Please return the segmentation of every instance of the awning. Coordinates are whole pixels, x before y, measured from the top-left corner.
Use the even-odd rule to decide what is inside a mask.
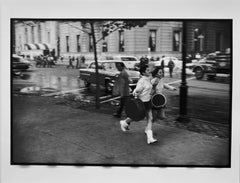
[[[50,44],[46,43],[35,43],[34,45],[38,48],[36,49],[45,50],[51,50],[51,48]]]
[[[38,48],[34,45],[36,44],[31,44],[27,43],[26,45],[25,43],[25,47],[29,50],[36,50]]]

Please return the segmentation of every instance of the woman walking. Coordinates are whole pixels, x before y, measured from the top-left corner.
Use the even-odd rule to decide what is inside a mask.
[[[152,77],[151,82],[153,86],[152,96],[154,94],[162,94],[164,88],[165,89],[172,90],[172,91],[177,89],[176,88],[172,86],[168,85],[170,84],[164,83],[164,82],[162,78],[164,77],[163,74],[163,68],[161,67],[157,67],[153,70],[152,75]],[[158,109],[152,109],[153,118],[153,122],[157,119],[164,119],[166,118],[165,113],[165,106],[162,107]]]
[[[139,80],[135,89],[133,92],[133,94],[134,96],[139,98],[144,104],[146,111],[146,113],[147,125],[145,129],[145,133],[147,137],[147,143],[150,144],[158,141],[154,138],[153,139],[152,124],[152,108],[150,100],[151,100],[151,93],[152,89],[151,78],[151,70],[148,65],[144,65],[146,66],[142,66],[139,71],[142,76]],[[120,122],[120,126],[122,130],[124,132],[129,129],[128,127],[133,120],[128,117],[124,120],[121,120]]]

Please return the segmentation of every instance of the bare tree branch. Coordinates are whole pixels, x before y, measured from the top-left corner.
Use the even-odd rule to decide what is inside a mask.
[[[80,28],[80,27],[73,25],[67,22],[63,22],[66,24],[79,30],[85,33],[90,34],[91,34],[91,33],[85,30]]]

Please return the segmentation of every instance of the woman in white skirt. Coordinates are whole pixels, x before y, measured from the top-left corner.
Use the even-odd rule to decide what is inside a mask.
[[[142,76],[139,80],[135,89],[133,92],[133,94],[134,96],[139,98],[144,104],[145,105],[146,113],[147,125],[145,129],[145,133],[147,137],[147,143],[150,144],[158,141],[154,138],[153,139],[152,124],[152,114],[151,97],[152,86],[151,81],[151,67],[150,69],[148,65],[145,65],[141,67],[139,71]],[[121,120],[120,123],[121,128],[124,132],[129,129],[128,127],[133,120],[128,117],[124,120]]]

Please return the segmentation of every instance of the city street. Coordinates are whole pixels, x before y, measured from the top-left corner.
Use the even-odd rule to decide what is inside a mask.
[[[95,86],[93,86],[87,91],[82,80],[78,78],[78,69],[66,69],[66,66],[57,66],[54,68],[34,68],[25,72],[23,78],[13,78],[12,87],[12,164],[60,164],[119,165],[146,165],[169,166],[228,166],[229,160],[229,139],[231,122],[229,116],[229,85],[227,80],[214,81],[198,81],[192,76],[188,77],[189,94],[188,103],[188,113],[191,118],[189,123],[180,123],[176,121],[179,110],[179,91],[164,91],[168,101],[166,111],[167,119],[162,120],[155,122],[153,126],[154,134],[160,141],[151,147],[147,146],[143,133],[145,122],[141,121],[137,123],[133,123],[129,132],[125,134],[120,130],[119,123],[119,119],[112,117],[112,113],[117,109],[117,100],[102,103],[99,110],[95,110],[94,100]],[[180,85],[179,76],[175,74],[173,78],[169,78],[166,72],[165,81],[177,87]],[[105,94],[104,89],[101,89],[101,101],[106,101],[112,97]]]
[[[17,77],[13,78],[13,84],[12,89],[13,93],[28,94],[35,94],[47,97],[56,97],[70,96],[68,95],[74,96],[86,101],[93,103],[95,102],[95,85],[91,86],[89,90],[85,88],[84,82],[78,77],[79,73],[78,69],[66,69],[66,65],[58,65],[54,68],[35,68],[34,66],[29,70],[25,72],[23,78]],[[193,75],[188,75],[187,79],[188,91],[188,112],[191,117],[217,123],[229,125],[230,95],[229,77],[219,77],[214,81],[200,80],[196,80]],[[173,91],[164,90],[164,93],[167,97],[168,102],[167,105],[167,113],[170,115],[178,115],[179,109],[179,90]],[[108,108],[104,111],[111,115],[112,111],[113,103],[117,104],[111,95],[105,93],[103,86],[101,89],[100,99],[102,103],[102,108]],[[168,72],[166,72],[165,82],[173,85],[178,88],[181,84],[180,73],[175,73],[173,78],[169,78]]]

